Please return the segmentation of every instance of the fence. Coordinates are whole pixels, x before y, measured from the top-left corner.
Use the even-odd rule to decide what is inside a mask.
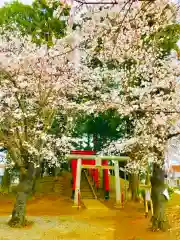
[[[165,180],[165,183],[170,187],[180,187],[180,179],[178,178],[173,178],[175,179],[171,178],[173,179],[169,178]]]

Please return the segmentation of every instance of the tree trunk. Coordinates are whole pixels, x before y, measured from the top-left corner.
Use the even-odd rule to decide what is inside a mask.
[[[5,170],[3,178],[2,176],[2,180],[1,187],[3,192],[5,192],[9,193],[11,182],[11,178],[8,170],[6,168]]]
[[[34,169],[34,175],[35,175],[33,179],[32,194],[34,195],[36,191],[36,186],[37,178],[38,180],[41,176],[41,167],[38,167]]]
[[[151,178],[151,182],[152,188],[151,192],[152,198],[154,215],[152,218],[152,227],[153,231],[162,230],[162,231],[166,231],[168,227],[168,222],[165,215],[165,205],[167,201],[166,197],[163,195],[164,189],[165,191],[164,177],[165,175],[163,170],[159,165],[155,164],[153,166],[153,174]]]
[[[34,174],[35,172],[34,165],[30,163],[28,166],[28,169],[22,168],[21,167],[20,173],[21,173],[20,177],[20,181],[16,189],[17,193],[16,197],[16,201],[13,208],[11,220],[9,221],[9,225],[12,227],[22,227],[27,225],[27,222],[25,218],[26,212],[26,205],[27,199],[30,193],[32,193],[33,184]]]
[[[136,174],[132,173],[131,175],[130,173],[129,180],[129,192],[131,196],[131,200],[134,201],[139,201],[139,178],[138,174]]]
[[[93,136],[93,150],[96,151],[98,150],[98,137],[96,133],[94,133]]]
[[[42,179],[43,177],[43,175],[45,171],[45,162],[43,160],[40,164],[40,168],[41,170],[40,175]]]
[[[90,140],[90,135],[91,134],[87,133],[87,137],[88,143],[87,141],[88,149],[90,149],[91,145],[90,147],[90,142],[91,138]]]

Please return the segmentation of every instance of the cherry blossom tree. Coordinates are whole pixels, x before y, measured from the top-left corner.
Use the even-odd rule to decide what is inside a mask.
[[[9,222],[11,226],[21,226],[26,224],[25,215],[26,202],[28,194],[32,191],[34,177],[36,176],[37,170],[42,161],[46,160],[51,165],[59,165],[58,155],[62,157],[73,148],[73,141],[77,143],[78,139],[74,139],[70,137],[70,130],[73,126],[73,119],[78,110],[83,109],[72,96],[77,96],[79,92],[77,75],[72,63],[68,59],[71,48],[68,42],[69,37],[63,39],[57,40],[55,45],[50,49],[45,45],[38,47],[32,43],[31,38],[26,39],[22,37],[20,33],[13,33],[13,36],[7,32],[6,36],[2,36],[0,40],[0,107],[1,111],[0,116],[0,142],[7,148],[9,161],[12,165],[16,165],[20,172],[20,182],[17,188],[17,197],[12,214],[12,218]],[[59,128],[63,130],[57,135],[53,133],[51,127],[54,121],[58,119],[60,113],[67,117],[65,127],[63,122],[59,121]]]
[[[168,26],[174,24],[177,11],[176,6],[165,0],[158,1],[148,2],[148,7],[143,10],[144,4],[137,1],[130,2],[122,9],[120,5],[112,6],[108,8],[103,6],[96,6],[82,14],[81,18],[77,18],[81,25],[81,34],[80,45],[81,57],[80,66],[81,72],[87,72],[85,79],[81,77],[82,85],[85,80],[91,82],[94,77],[100,86],[96,89],[96,97],[99,93],[98,101],[94,100],[86,102],[86,107],[95,112],[104,111],[110,108],[116,109],[121,116],[128,116],[132,119],[134,127],[133,135],[130,139],[126,137],[120,142],[111,143],[109,147],[109,152],[114,152],[114,148],[120,152],[127,152],[133,161],[128,164],[132,173],[136,173],[146,168],[149,162],[153,163],[152,190],[152,197],[154,209],[153,224],[154,229],[163,228],[165,219],[164,210],[166,196],[163,193],[165,189],[164,178],[164,154],[168,139],[174,136],[172,130],[175,122],[179,116],[178,109],[179,95],[177,91],[177,77],[179,74],[179,64],[173,56],[164,55],[163,49],[158,47],[156,35],[162,31]]]
[[[69,121],[76,117],[77,112],[96,113],[103,112],[109,109],[116,109],[120,116],[128,116],[134,125],[132,138],[125,137],[122,143],[114,143],[118,151],[127,150],[133,161],[129,165],[136,170],[147,166],[148,160],[154,163],[154,169],[152,181],[152,191],[154,211],[153,226],[157,228],[163,228],[164,218],[164,208],[165,198],[163,192],[165,188],[163,172],[164,156],[164,150],[168,139],[176,134],[172,130],[173,123],[178,117],[178,109],[179,97],[176,89],[178,70],[178,63],[169,56],[164,56],[156,41],[155,34],[167,26],[174,23],[174,16],[177,8],[166,0],[158,0],[154,2],[148,2],[144,10],[145,3],[130,1],[122,8],[121,3],[108,7],[99,5],[89,9],[83,10],[74,18],[76,29],[61,40],[54,39],[54,46],[48,50],[46,45],[39,47],[31,43],[31,39],[26,40],[20,36],[13,37],[8,41],[2,38],[0,44],[1,89],[0,94],[1,120],[0,139],[8,149],[10,160],[19,166],[21,174],[21,180],[19,185],[16,203],[12,214],[11,225],[23,225],[25,221],[25,210],[27,195],[31,191],[36,168],[44,158],[53,163],[57,163],[56,148],[70,149],[71,145],[68,136],[69,123],[65,136],[57,138],[48,132],[59,109],[68,116]]]

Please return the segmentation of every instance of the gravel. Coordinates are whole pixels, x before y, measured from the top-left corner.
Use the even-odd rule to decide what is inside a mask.
[[[6,217],[0,216],[0,240],[30,240],[28,239],[35,240],[43,240],[47,239],[51,240],[66,239],[82,239],[89,239],[93,240],[98,239],[107,239],[107,231],[112,233],[113,229],[107,229],[107,228],[87,223],[87,222],[80,221],[70,216],[60,217],[28,217],[28,220],[34,221],[34,225],[30,228],[22,229],[17,229],[11,228],[6,224],[10,217]]]

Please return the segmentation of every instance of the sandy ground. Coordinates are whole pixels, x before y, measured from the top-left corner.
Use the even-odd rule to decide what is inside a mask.
[[[96,240],[138,240],[169,240],[174,239],[171,233],[153,233],[148,229],[149,225],[149,219],[144,219],[144,210],[142,205],[132,204],[128,203],[124,209],[117,210],[112,208],[112,202],[106,203],[109,208],[109,211],[95,210],[89,210],[82,208],[79,210],[72,208],[72,201],[60,197],[51,195],[44,197],[42,196],[34,200],[28,201],[27,210],[28,220],[34,221],[33,226],[23,229],[12,229],[7,224],[13,205],[13,199],[0,198],[0,240],[60,240],[69,240],[67,239],[75,240],[79,239]]]
[[[114,208],[114,201],[112,198],[108,201],[101,201],[110,209],[105,211],[101,210],[86,210],[83,206],[78,210],[72,207],[73,203],[69,197],[71,194],[71,188],[69,174],[64,181],[65,190],[63,195],[51,194],[46,195],[38,194],[35,198],[28,201],[27,204],[27,219],[34,222],[33,226],[22,229],[12,229],[7,225],[13,206],[15,200],[14,196],[0,195],[0,240],[79,240],[124,240],[180,240],[180,195],[177,195],[171,203],[169,207],[169,216],[173,227],[171,232],[163,233],[154,233],[149,230],[150,224],[150,218],[145,219],[144,214],[144,206],[140,204],[127,203],[124,209],[118,209]]]
[[[99,226],[95,224],[90,224],[87,222],[82,220],[78,220],[72,216],[72,217],[68,216],[54,217],[45,216],[41,217],[29,217],[29,220],[33,220],[35,222],[33,227],[25,229],[10,229],[5,222],[9,219],[6,217],[0,217],[0,235],[2,240],[10,240],[14,239],[23,240],[30,240],[28,239],[37,240],[43,239],[45,240],[68,239],[96,239],[113,239],[113,229],[107,228],[103,226]]]

